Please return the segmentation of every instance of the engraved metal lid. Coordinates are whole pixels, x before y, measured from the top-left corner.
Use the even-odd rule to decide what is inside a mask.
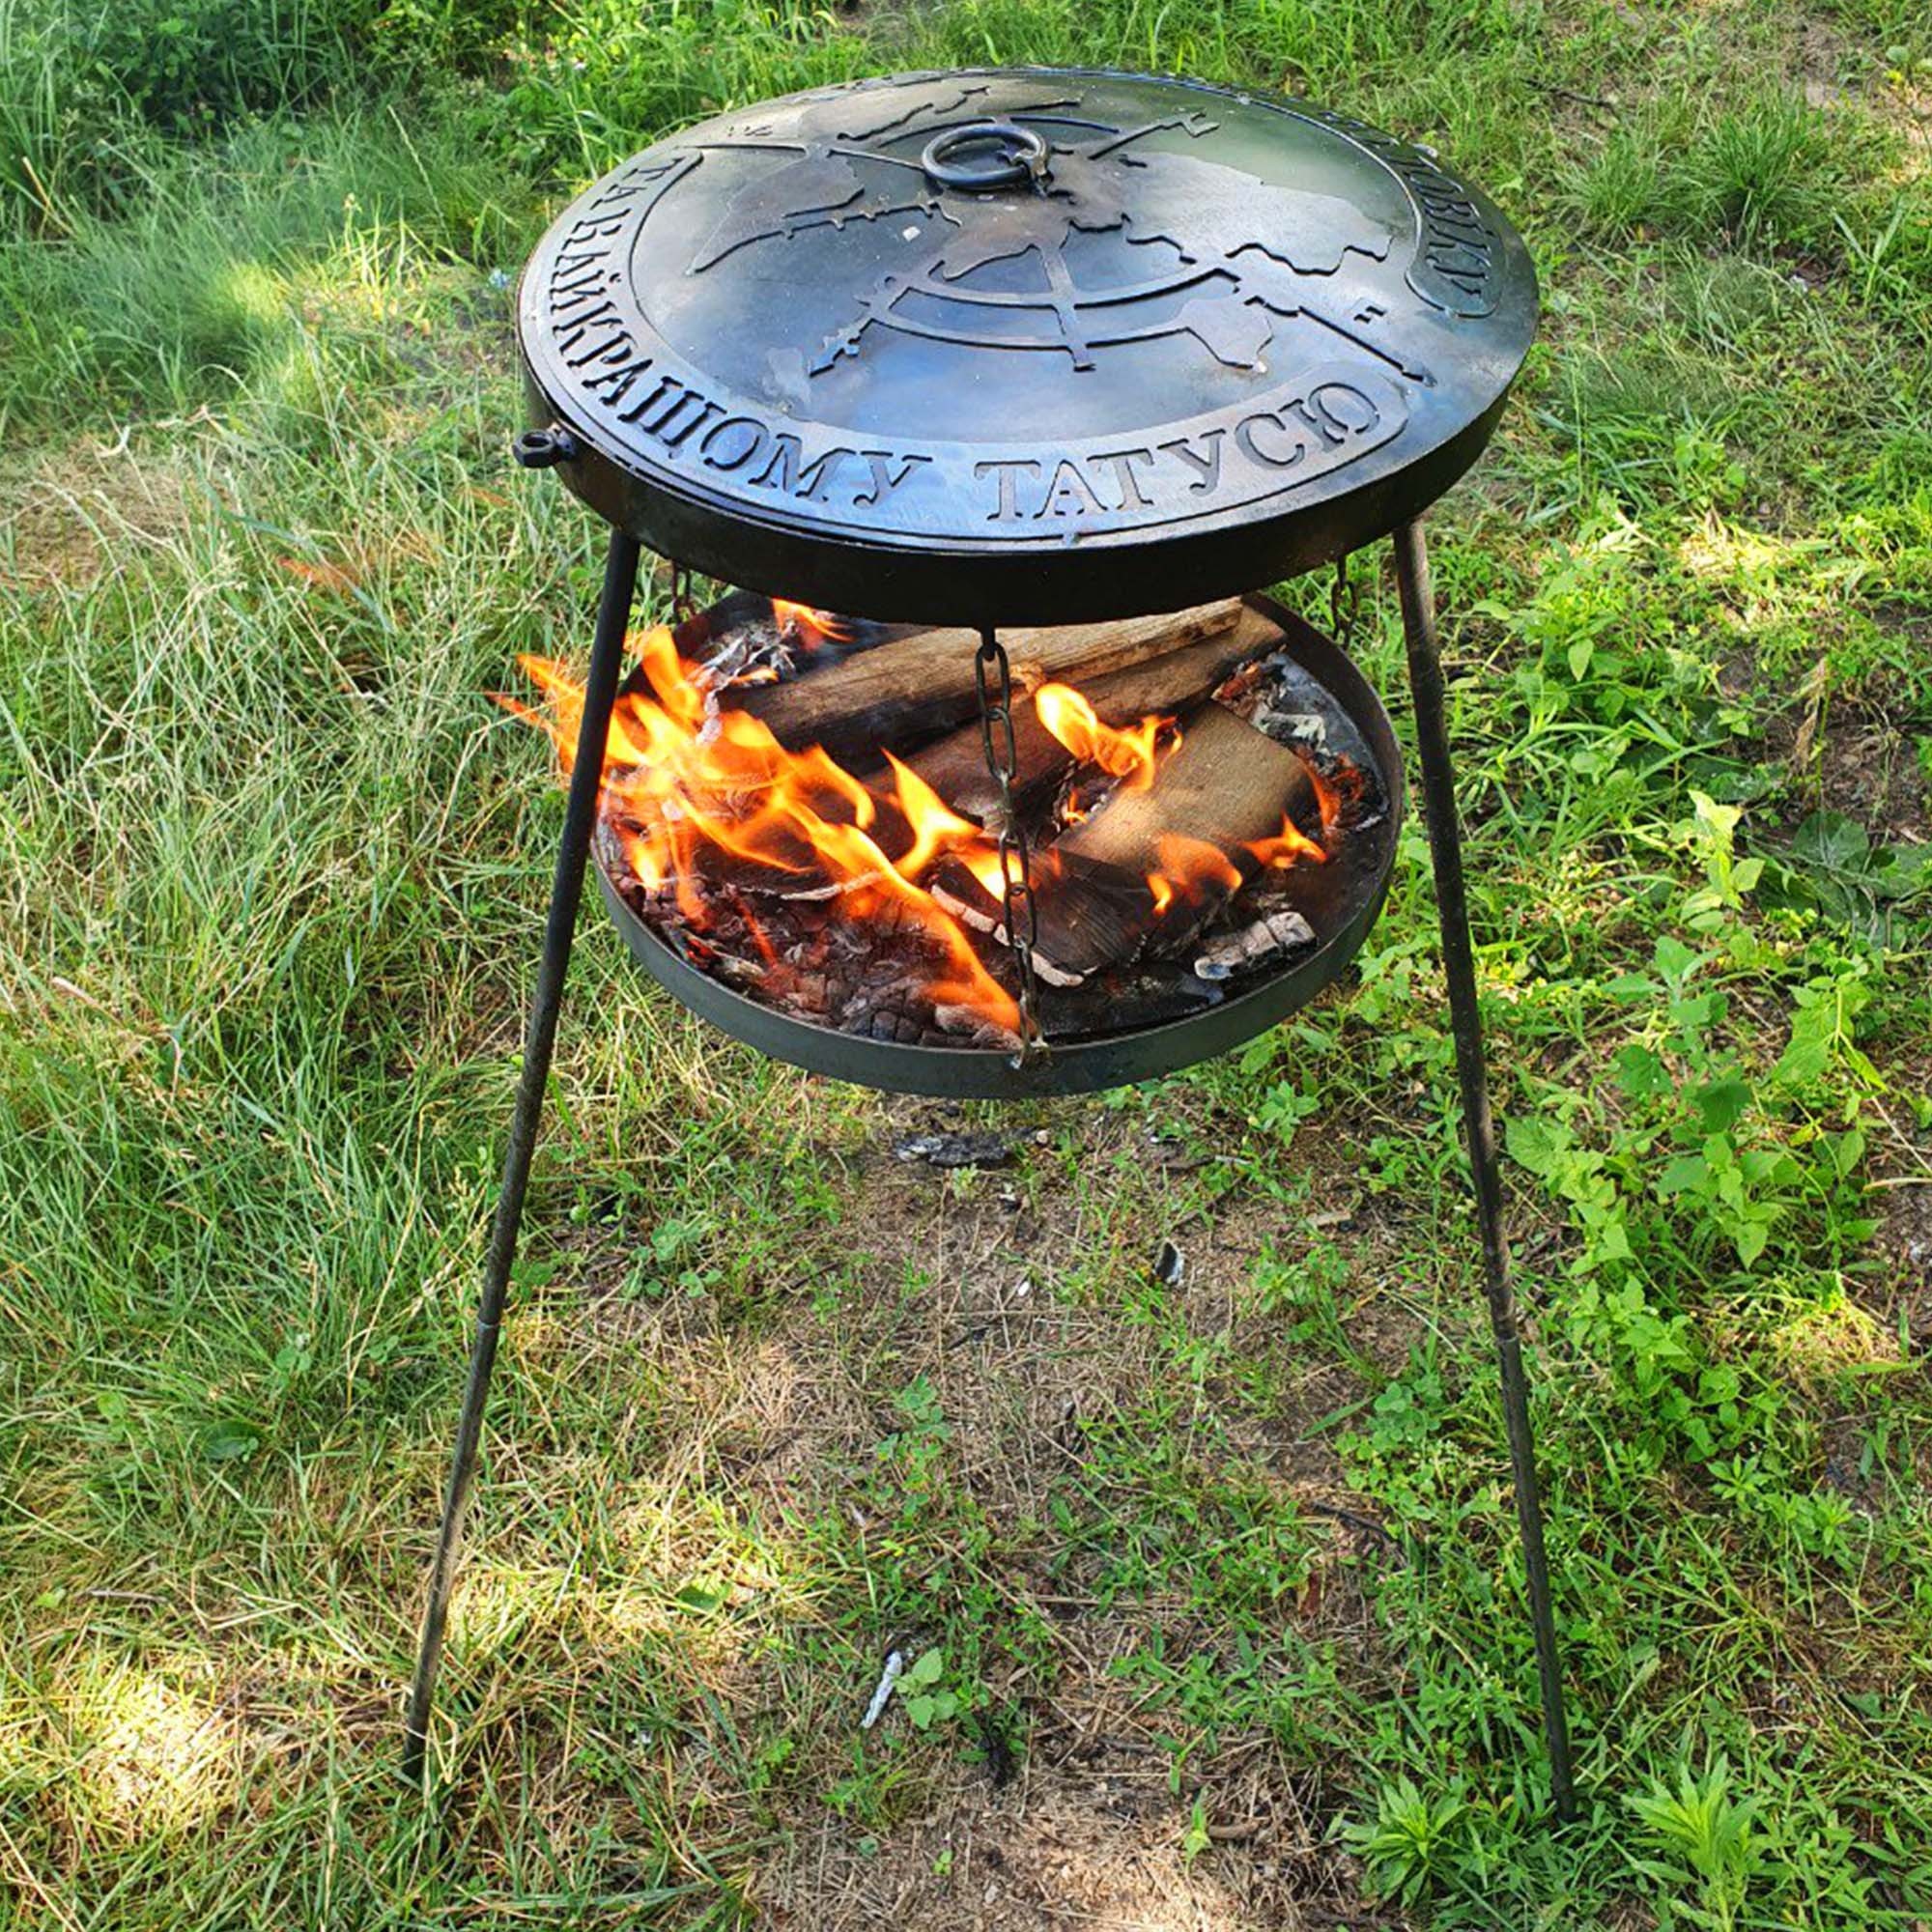
[[[1535,330],[1537,289],[1525,248],[1494,207],[1423,151],[1310,105],[1179,80],[1027,69],[903,75],[764,102],[688,129],[616,168],[567,207],[532,255],[519,294],[519,327],[535,424],[554,430],[569,487],[658,551],[732,582],[866,615],[949,621],[1078,620],[1176,607],[1293,575],[1383,534],[1446,490],[1481,451]]]

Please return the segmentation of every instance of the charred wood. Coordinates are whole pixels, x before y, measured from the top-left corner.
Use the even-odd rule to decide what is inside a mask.
[[[1312,779],[1299,756],[1211,700],[1185,714],[1179,746],[1163,759],[1149,786],[1121,785],[1090,817],[1070,829],[1043,853],[1036,897],[1039,922],[1035,959],[1058,978],[1083,980],[1106,966],[1127,962],[1147,948],[1163,954],[1180,952],[1261,866],[1249,846],[1280,834],[1285,817],[1312,823],[1320,817]]]
[[[958,725],[979,710],[975,664],[980,636],[970,629],[937,628],[882,642],[780,683],[733,687],[720,693],[720,703],[760,719],[788,750],[820,744],[837,757],[870,760],[884,748],[899,748]],[[1017,628],[1000,632],[1017,683],[1029,690],[1047,680],[1091,678],[1224,635],[1236,625],[1246,607],[1233,599],[1175,613],[1079,626]]]
[[[1243,607],[1231,628],[1206,641],[1172,650],[1136,665],[1084,681],[1078,687],[1103,724],[1122,728],[1146,717],[1176,714],[1208,696],[1243,665],[1275,647],[1284,634],[1268,617]],[[999,789],[988,769],[978,722],[940,738],[904,760],[953,810],[983,824],[998,818]],[[1073,763],[1072,753],[1046,729],[1029,695],[1013,711],[1015,767],[1012,787],[1015,804],[1023,812],[1043,800]]]
[[[1313,945],[1316,935],[1308,922],[1298,911],[1271,911],[1244,925],[1213,935],[1201,943],[1193,963],[1194,974],[1203,980],[1219,981],[1267,964],[1288,953]]]

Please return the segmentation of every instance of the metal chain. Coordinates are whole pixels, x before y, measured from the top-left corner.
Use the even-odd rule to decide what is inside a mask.
[[[670,606],[673,625],[682,626],[694,613],[690,585],[690,571],[684,563],[674,561],[672,565],[670,586]]]
[[[1331,640],[1346,652],[1350,651],[1359,617],[1362,590],[1359,582],[1351,582],[1349,554],[1337,557],[1330,594]]]
[[[1046,1051],[1039,1022],[1034,953],[1038,941],[1037,913],[1031,876],[1028,843],[1013,800],[1011,786],[1018,766],[1011,710],[1011,672],[1007,651],[990,629],[981,629],[975,666],[983,753],[999,797],[1000,827],[998,848],[1008,942],[1017,965],[1022,1043],[1018,1060],[1022,1063]]]

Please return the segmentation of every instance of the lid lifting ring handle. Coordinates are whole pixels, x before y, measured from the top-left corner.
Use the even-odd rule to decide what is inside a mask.
[[[987,120],[946,130],[934,137],[922,152],[921,166],[929,180],[943,187],[971,191],[985,191],[1022,184],[1043,182],[1047,176],[1048,147],[1043,138],[1033,130],[1006,121]]]

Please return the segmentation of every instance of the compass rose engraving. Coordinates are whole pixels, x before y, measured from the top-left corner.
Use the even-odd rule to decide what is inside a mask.
[[[699,276],[745,250],[781,246],[813,230],[883,223],[892,260],[852,298],[853,313],[806,356],[808,377],[861,355],[873,331],[906,334],[981,350],[1063,354],[1076,372],[1095,369],[1099,352],[1118,345],[1186,335],[1222,366],[1260,373],[1284,323],[1298,319],[1425,386],[1431,372],[1370,331],[1385,309],[1363,294],[1364,278],[1388,261],[1395,239],[1388,227],[1350,202],[1313,189],[1277,185],[1236,167],[1145,142],[1160,131],[1201,138],[1220,124],[1194,111],[1120,128],[1083,117],[1079,98],[1025,100],[987,123],[980,88],[964,89],[855,133],[807,128],[782,140],[761,126],[741,127],[698,145],[705,150],[775,150],[795,156],[733,194],[684,272]],[[997,192],[970,191],[933,178],[918,156],[892,144],[999,128],[1030,130],[1047,149],[1038,176]],[[1081,236],[1115,236],[1122,243],[1114,276],[1098,282],[1076,277],[1068,248]]]

